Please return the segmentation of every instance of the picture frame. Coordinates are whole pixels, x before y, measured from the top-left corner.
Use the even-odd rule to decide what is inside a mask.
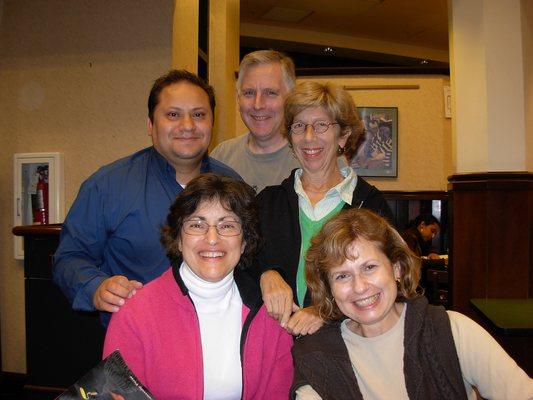
[[[367,177],[388,177],[393,178],[397,177],[398,151],[398,107],[358,107],[358,111],[364,124],[364,135],[355,155],[350,159],[350,166],[355,169],[357,175]]]
[[[13,226],[59,223],[63,221],[65,216],[65,196],[63,162],[63,154],[56,152],[40,153],[14,153],[13,158],[14,179],[13,196]],[[23,238],[17,235],[14,239],[14,259],[24,259]]]

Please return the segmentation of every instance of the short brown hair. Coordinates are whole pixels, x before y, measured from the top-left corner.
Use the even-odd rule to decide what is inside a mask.
[[[255,198],[255,191],[248,185],[232,178],[211,173],[204,173],[190,181],[185,188],[177,197],[171,206],[166,222],[161,231],[161,242],[165,248],[169,258],[173,263],[182,256],[178,246],[182,227],[185,220],[195,212],[202,201],[218,200],[224,208],[233,212],[238,216],[242,225],[243,240],[246,244],[244,251],[237,267],[245,268],[251,265],[262,243],[262,239],[259,229],[258,207]]]
[[[418,296],[417,288],[420,277],[420,260],[408,247],[400,235],[386,220],[370,210],[353,208],[342,212],[325,223],[321,230],[311,241],[311,246],[307,252],[305,270],[307,284],[309,288],[313,305],[317,307],[319,314],[322,319],[331,321],[340,319],[343,315],[333,298],[328,276],[331,269],[340,265],[350,257],[349,251],[352,244],[360,238],[373,242],[385,255],[392,264],[399,263],[401,274],[397,300],[410,299]]]
[[[315,107],[324,107],[326,110],[339,125],[341,129],[341,137],[346,130],[350,132],[344,149],[345,153],[351,154],[355,154],[359,139],[363,131],[363,125],[351,95],[341,87],[332,83],[328,82],[324,84],[312,81],[306,81],[298,84],[285,100],[284,107],[284,126],[283,133],[292,146],[292,140],[290,132],[290,128],[297,114],[308,108]]]

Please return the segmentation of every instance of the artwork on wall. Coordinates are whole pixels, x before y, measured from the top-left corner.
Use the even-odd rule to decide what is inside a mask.
[[[27,225],[40,225],[63,222],[65,213],[63,166],[63,157],[61,153],[17,153],[13,155],[14,178],[14,226]],[[16,259],[24,259],[23,242],[23,237],[15,237],[14,254]]]
[[[351,159],[350,164],[356,171],[357,175],[371,177],[397,177],[398,145],[398,109],[395,107],[358,107],[358,111],[364,123],[364,138],[358,149],[357,153]]]

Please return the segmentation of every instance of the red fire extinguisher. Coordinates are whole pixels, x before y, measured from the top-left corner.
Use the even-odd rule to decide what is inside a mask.
[[[46,174],[43,167],[42,171],[38,170],[39,174],[39,179],[36,188],[36,199],[35,206],[33,210],[33,224],[48,224],[48,183],[47,179]]]

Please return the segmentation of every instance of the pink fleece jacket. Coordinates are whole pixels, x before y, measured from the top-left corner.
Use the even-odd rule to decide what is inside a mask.
[[[173,399],[203,399],[203,371],[201,341],[198,318],[190,298],[182,292],[174,277],[171,268],[160,277],[148,284],[124,305],[121,310],[113,315],[106,335],[104,347],[104,358],[118,348],[129,367],[158,400]],[[290,352],[293,342],[291,336],[279,326],[277,322],[268,316],[263,304],[250,324],[246,334],[242,359],[243,377],[243,399],[287,399],[293,375],[292,357]],[[250,311],[247,307],[243,305],[243,322]]]

